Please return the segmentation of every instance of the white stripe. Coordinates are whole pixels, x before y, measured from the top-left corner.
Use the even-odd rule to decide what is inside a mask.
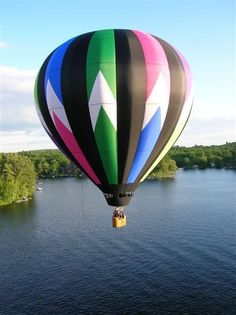
[[[165,79],[164,74],[160,73],[152,90],[147,100],[145,110],[144,119],[142,129],[144,129],[147,124],[148,124],[160,106],[161,116],[161,128],[163,126],[167,111],[169,102],[169,96],[170,92],[168,89]]]
[[[63,104],[61,102],[54,91],[52,86],[49,80],[47,82],[46,95],[46,99],[49,111],[52,119],[55,125],[53,114],[53,111],[61,121],[66,127],[70,132],[71,130],[66,114]]]
[[[43,126],[47,131],[50,135],[52,135],[47,126],[41,113],[37,104],[36,105],[36,101],[35,100],[35,105],[37,114],[41,123]]]

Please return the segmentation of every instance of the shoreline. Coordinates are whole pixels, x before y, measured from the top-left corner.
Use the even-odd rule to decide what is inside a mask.
[[[231,170],[232,171],[236,171],[236,169],[232,167],[216,168],[212,167],[204,168],[204,169],[197,167],[198,168],[194,167],[195,168],[178,168],[178,169],[175,174],[168,176],[160,176],[153,174],[149,175],[146,179],[147,180],[154,181],[158,181],[158,180],[162,181],[169,180],[174,180],[176,176],[179,171],[193,171],[197,170],[201,171],[210,170],[223,170],[227,171]],[[61,175],[57,176],[50,176],[38,177],[38,180],[43,179],[51,179],[68,178],[87,179],[89,179],[84,175],[80,176],[72,175]],[[35,190],[31,196],[27,197],[23,197],[23,199],[16,200],[8,203],[0,203],[0,207],[5,206],[16,203],[20,203],[28,201],[32,199],[32,195],[37,191],[35,188]]]

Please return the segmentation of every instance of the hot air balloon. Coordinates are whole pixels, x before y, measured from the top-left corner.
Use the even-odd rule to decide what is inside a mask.
[[[108,29],[91,32],[70,39],[57,48],[47,57],[38,74],[35,84],[35,99],[37,112],[43,126],[50,137],[61,151],[82,170],[103,193],[109,206],[121,207],[128,205],[139,183],[143,181],[165,155],[176,141],[187,123],[191,111],[193,95],[192,90],[192,77],[188,63],[180,52],[162,39],[137,30]]]

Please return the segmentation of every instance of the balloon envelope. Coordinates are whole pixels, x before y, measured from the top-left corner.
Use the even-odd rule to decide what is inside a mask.
[[[71,39],[54,50],[45,61],[38,74],[35,85],[35,94],[36,108],[40,119],[47,133],[58,147],[65,155],[82,169],[93,182],[103,193],[109,205],[120,206],[128,204],[139,182],[144,180],[151,171],[164,156],[179,137],[189,117],[192,105],[192,80],[190,68],[187,62],[180,52],[161,39],[141,31],[131,30],[110,29],[87,33]]]

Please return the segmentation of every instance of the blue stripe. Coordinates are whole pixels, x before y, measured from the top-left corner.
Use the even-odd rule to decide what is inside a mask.
[[[74,40],[76,38],[72,38],[57,48],[53,54],[52,55],[47,66],[45,76],[44,87],[46,92],[46,88],[48,80],[50,80],[50,82],[57,96],[63,104],[63,101],[61,91],[61,69],[64,56],[69,46]]]
[[[128,179],[127,183],[133,183],[136,179],[144,166],[155,145],[160,133],[161,129],[161,115],[160,106],[149,122],[142,131],[140,137],[137,150],[135,156],[134,160]]]

